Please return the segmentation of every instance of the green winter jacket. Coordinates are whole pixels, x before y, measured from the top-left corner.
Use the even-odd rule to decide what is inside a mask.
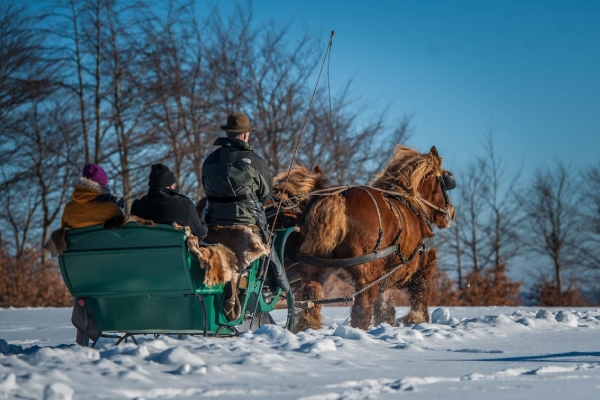
[[[213,145],[222,147],[209,155],[203,163],[202,180],[208,200],[208,204],[205,211],[205,219],[207,224],[214,225],[259,225],[257,214],[264,215],[263,206],[270,197],[273,183],[272,175],[265,161],[253,152],[249,144],[239,139],[222,137],[217,139]]]

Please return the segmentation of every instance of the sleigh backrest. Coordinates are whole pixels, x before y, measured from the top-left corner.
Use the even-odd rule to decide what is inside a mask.
[[[200,268],[197,258],[193,256],[187,248],[185,233],[168,225],[159,225],[151,227],[130,223],[119,229],[104,229],[100,226],[69,230],[66,234],[67,249],[59,259],[62,274],[66,284],[72,295],[78,297],[116,297],[146,295],[153,296],[195,294],[198,289],[204,288],[203,281],[204,270]]]

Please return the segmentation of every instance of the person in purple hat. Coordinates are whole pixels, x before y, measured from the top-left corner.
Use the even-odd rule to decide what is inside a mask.
[[[87,164],[83,167],[82,176],[75,181],[75,187],[72,196],[72,200],[68,202],[65,206],[62,217],[62,227],[67,227],[72,229],[101,224],[110,219],[116,217],[124,217],[121,209],[125,206],[123,198],[111,195],[109,187],[106,173],[100,166],[93,164]]]
[[[76,180],[72,198],[65,206],[62,217],[62,227],[74,229],[102,224],[108,220],[117,217],[124,218],[121,210],[124,206],[124,199],[110,194],[106,172],[99,166],[94,164],[86,164],[83,168],[81,177]],[[83,326],[86,319],[85,315],[86,311],[89,325],[89,338],[96,339],[99,332],[92,314],[87,310],[75,298],[71,320],[76,329],[76,342],[81,345],[88,346],[84,341]]]

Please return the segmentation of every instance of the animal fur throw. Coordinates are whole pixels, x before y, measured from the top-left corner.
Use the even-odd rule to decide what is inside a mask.
[[[263,242],[260,236],[252,231],[249,227],[241,225],[234,225],[230,226],[209,226],[208,236],[203,240],[207,243],[218,243],[223,245],[232,250],[237,258],[238,262],[238,270],[242,271],[248,267],[251,263],[260,257],[269,253],[267,246]]]
[[[182,226],[174,222],[173,225],[176,229],[184,229],[186,233],[188,248],[198,257],[201,267],[205,269],[205,274],[204,285],[211,286],[220,283],[225,283],[237,280],[239,274],[238,269],[238,261],[233,251],[221,244],[209,246],[201,246],[197,237],[192,234],[191,229],[187,226]]]
[[[56,257],[63,254],[62,253],[66,250],[67,244],[65,240],[65,232],[70,228],[61,228],[52,232],[52,233],[50,238],[44,244],[43,248],[50,252],[51,257]],[[156,226],[155,222],[132,215],[125,216],[127,217],[120,216],[114,217],[106,221],[103,225],[103,229],[119,229],[126,223],[131,222],[135,222],[141,225],[148,226]]]
[[[65,239],[65,232],[70,228],[61,228],[56,230],[51,233],[51,237],[44,243],[43,248],[50,252],[51,257],[56,257],[63,254],[62,253],[66,250],[67,246]]]
[[[134,222],[139,224],[145,226],[153,227],[157,225],[154,221],[147,219],[142,218],[131,214],[130,214],[125,217],[124,224],[130,222]]]

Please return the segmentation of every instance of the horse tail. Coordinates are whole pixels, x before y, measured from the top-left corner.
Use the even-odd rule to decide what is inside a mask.
[[[302,227],[302,233],[305,239],[300,249],[301,253],[307,254],[318,257],[325,257],[329,256],[337,245],[342,242],[346,235],[347,231],[347,222],[345,198],[338,195],[333,195],[324,197],[315,202],[308,212]]]

